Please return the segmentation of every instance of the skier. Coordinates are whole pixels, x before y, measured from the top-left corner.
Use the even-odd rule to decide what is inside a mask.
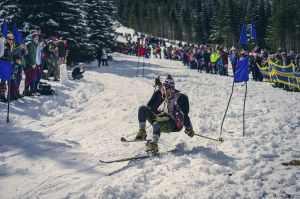
[[[145,140],[147,136],[147,133],[145,129],[146,125],[146,119],[153,127],[153,136],[150,142],[147,147],[146,151],[149,153],[158,153],[158,141],[160,137],[161,132],[169,133],[172,132],[180,132],[184,125],[185,129],[185,132],[188,136],[193,137],[194,133],[190,119],[188,115],[189,111],[189,104],[188,97],[180,92],[180,91],[175,89],[175,84],[173,78],[169,74],[163,84],[162,84],[159,78],[155,78],[155,84],[159,89],[155,91],[147,105],[148,106],[141,106],[138,111],[139,127],[139,132],[137,133],[136,140]],[[165,104],[162,111],[158,110],[161,104]]]

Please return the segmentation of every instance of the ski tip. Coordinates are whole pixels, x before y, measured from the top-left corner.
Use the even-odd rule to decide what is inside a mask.
[[[121,141],[124,142],[128,141],[127,140],[126,138],[122,137],[121,136]]]

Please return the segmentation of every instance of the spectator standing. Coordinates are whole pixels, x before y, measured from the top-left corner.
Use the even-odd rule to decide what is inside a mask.
[[[24,69],[25,75],[25,88],[23,94],[23,95],[27,96],[31,96],[33,92],[35,92],[34,88],[35,90],[36,72],[36,68],[37,62],[36,64],[37,49],[39,38],[38,34],[33,34],[31,40],[26,45],[27,50],[28,52],[25,57],[25,61],[26,65]]]
[[[15,46],[13,39],[14,41],[14,37],[13,34],[9,33],[7,36],[4,46],[4,50],[5,51],[1,50],[3,55],[1,58],[1,59],[11,61],[13,53]],[[7,102],[7,99],[5,95],[7,90],[7,81],[5,80],[1,80],[0,87],[0,102]]]
[[[54,81],[59,81],[58,78],[59,78],[58,73],[59,72],[58,69],[58,49],[56,41],[57,41],[57,38],[53,38],[48,44],[48,51],[47,62],[48,68],[47,77],[48,81],[50,76],[53,71]]]
[[[105,48],[103,48],[101,54],[101,59],[100,57],[101,61],[103,67],[104,65],[107,66],[108,66],[108,61],[107,63],[108,56]]]

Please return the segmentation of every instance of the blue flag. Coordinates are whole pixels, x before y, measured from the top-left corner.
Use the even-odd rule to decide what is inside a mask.
[[[236,71],[234,75],[234,81],[235,83],[239,83],[244,82],[249,80],[249,74],[248,70],[249,66],[249,56],[242,58],[241,59],[237,61],[236,67]]]
[[[247,37],[246,26],[244,22],[243,24],[240,36],[239,45],[247,44]]]
[[[252,38],[252,39],[256,40],[256,32],[255,27],[252,21],[251,20],[250,34]]]
[[[11,61],[1,60],[0,58],[0,79],[3,80],[8,80],[8,82],[11,78],[11,68],[12,66]]]
[[[1,31],[3,35],[4,38],[7,38],[8,32],[7,24],[6,19],[5,19],[2,24],[1,27]]]
[[[18,29],[15,22],[14,21],[14,26],[13,30],[14,38],[15,43],[19,44],[23,43],[24,40],[22,35]]]

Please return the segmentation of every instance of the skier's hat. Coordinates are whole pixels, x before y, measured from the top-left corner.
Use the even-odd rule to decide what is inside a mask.
[[[163,86],[165,86],[167,88],[175,88],[175,83],[171,75],[168,75],[164,83],[163,82]]]

